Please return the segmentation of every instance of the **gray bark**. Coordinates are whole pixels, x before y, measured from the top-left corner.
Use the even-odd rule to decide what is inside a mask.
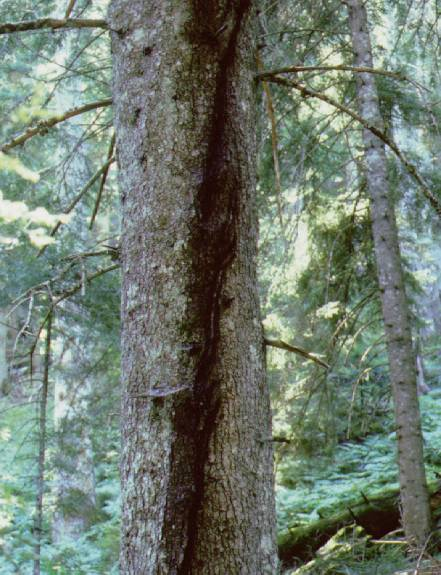
[[[399,243],[394,209],[388,184],[387,167],[384,144],[367,129],[363,129],[364,157],[367,181],[371,204],[372,228],[389,360],[390,375],[394,399],[400,487],[404,527],[406,536],[410,543],[423,546],[430,530],[430,513],[423,456],[423,446],[417,389],[415,356],[413,351],[409,315],[402,272]],[[347,0],[355,66],[374,67],[365,6],[361,0]],[[360,114],[375,127],[383,130],[378,94],[373,74],[357,74],[357,97]]]
[[[123,219],[122,246],[122,371],[123,389],[122,422],[122,523],[121,574],[273,575],[277,570],[276,559],[270,406],[264,371],[264,345],[256,286],[257,218],[255,200],[254,12],[249,1],[229,0],[112,0],[109,13],[114,67],[115,124]]]
[[[51,350],[52,314],[50,314],[47,323],[47,329],[45,345],[43,374],[39,402],[39,448],[36,485],[35,513],[34,518],[33,533],[35,541],[34,550],[33,575],[40,575],[41,569],[41,550],[43,530],[43,522],[45,479],[46,446],[47,432],[46,426],[47,412],[47,406],[49,382],[49,374]]]

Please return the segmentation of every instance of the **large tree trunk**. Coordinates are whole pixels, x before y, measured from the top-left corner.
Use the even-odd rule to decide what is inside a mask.
[[[255,202],[254,30],[255,16],[250,0],[113,0],[109,11],[114,67],[114,106],[123,218],[122,249],[122,376],[123,384],[122,427],[122,528],[121,573],[137,575],[229,574],[272,575],[276,572],[275,522],[269,397],[264,375],[264,346],[256,287],[256,255],[257,221]]]
[[[406,535],[409,541],[420,546],[424,543],[430,529],[430,513],[423,457],[423,447],[416,379],[416,366],[412,343],[408,306],[405,292],[395,214],[388,183],[386,158],[384,143],[365,128],[363,134],[366,175],[371,204],[372,227],[389,359],[390,375],[394,398],[401,498],[403,511],[403,522]],[[362,0],[347,0],[355,66],[374,67],[366,11]],[[357,98],[361,115],[375,127],[383,130],[383,126],[374,74],[357,74]]]

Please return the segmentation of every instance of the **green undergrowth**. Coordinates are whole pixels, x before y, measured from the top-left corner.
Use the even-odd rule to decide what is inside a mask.
[[[0,575],[32,575],[35,542],[32,531],[35,503],[35,481],[37,470],[37,415],[36,404],[28,401],[18,402],[12,405],[5,400],[0,400]],[[81,537],[73,539],[66,537],[55,543],[52,539],[52,533],[56,496],[56,474],[54,468],[54,448],[52,402],[49,402],[47,426],[48,430],[46,461],[46,474],[44,508],[44,535],[42,545],[42,554],[41,570],[43,575],[116,575],[118,571],[117,563],[119,548],[120,516],[119,507],[118,453],[111,449],[100,455],[95,470],[95,491],[97,502],[96,516],[89,529]]]
[[[304,454],[298,458],[288,451],[279,461],[277,472],[278,483],[277,496],[279,531],[281,538],[291,527],[306,526],[321,518],[325,519],[344,511],[365,497],[370,500],[379,495],[396,492],[397,478],[395,459],[395,443],[392,418],[384,421],[385,433],[367,436],[362,442],[347,442],[337,445],[332,454],[306,458]],[[33,548],[32,525],[35,496],[36,450],[36,404],[27,402],[11,406],[2,400],[0,409],[0,575],[14,573],[31,574]],[[62,541],[56,544],[51,539],[51,524],[54,506],[53,431],[49,422],[45,504],[45,539],[42,551],[42,563],[45,574],[85,574],[116,573],[119,539],[119,487],[117,473],[118,453],[112,448],[100,453],[96,468],[97,517],[87,532],[75,541]],[[326,546],[314,561],[295,573],[299,575],[354,574],[390,575],[407,565],[407,561],[400,546],[373,544],[367,535],[357,531],[346,530],[339,535],[339,544]],[[441,471],[441,391],[435,390],[421,399],[428,480],[434,482]],[[53,420],[50,408],[47,422]],[[357,539],[355,546],[349,543]]]
[[[384,422],[384,433],[367,436],[362,442],[345,442],[336,446],[332,454],[308,459],[285,455],[277,469],[277,502],[279,537],[281,541],[290,529],[306,526],[323,519],[338,515],[352,506],[397,492],[398,487],[395,436],[391,414]],[[400,546],[381,545],[380,549],[376,545],[372,552],[361,555],[357,552],[349,561],[348,557],[343,561],[344,569],[340,571],[312,565],[308,568],[317,570],[297,570],[298,575],[309,573],[326,574],[374,574],[387,575],[407,564]],[[427,475],[429,483],[435,484],[441,473],[441,390],[436,389],[421,398],[421,403]],[[324,558],[317,557],[318,563]]]
[[[349,526],[341,529],[318,551],[314,559],[301,567],[287,571],[285,575],[391,575],[399,570],[404,570],[409,564],[403,552],[401,545],[396,545],[372,543],[370,538],[360,526]]]
[[[430,557],[411,557],[406,551],[406,547],[400,539],[373,540],[360,526],[350,525],[340,529],[329,541],[318,550],[314,559],[301,566],[285,571],[284,575],[414,575],[416,566],[420,566],[419,575],[439,575],[441,571],[440,554]]]

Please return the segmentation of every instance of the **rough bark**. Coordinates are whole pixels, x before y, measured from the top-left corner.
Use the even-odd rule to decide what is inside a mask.
[[[430,530],[430,513],[423,457],[423,447],[416,379],[416,365],[412,344],[410,323],[401,264],[399,242],[394,209],[388,184],[387,167],[384,143],[369,130],[364,127],[363,134],[365,169],[371,204],[372,227],[389,360],[390,376],[394,399],[401,497],[404,529],[409,542],[419,546],[423,545]],[[355,66],[374,67],[365,6],[361,0],[347,0]],[[360,114],[376,128],[383,130],[378,94],[372,74],[358,74],[356,80],[357,97]]]
[[[264,345],[256,287],[257,218],[254,198],[255,176],[254,57],[254,12],[250,1],[224,0],[112,0],[109,13],[114,67],[115,128],[123,216],[122,251],[122,374],[123,386],[122,425],[122,523],[121,574],[191,574],[276,574],[275,522],[269,397],[264,374]]]

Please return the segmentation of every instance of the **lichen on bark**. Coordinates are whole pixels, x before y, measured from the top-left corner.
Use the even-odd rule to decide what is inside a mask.
[[[422,431],[417,393],[416,363],[412,343],[411,325],[402,269],[398,233],[393,203],[388,180],[387,163],[384,143],[369,130],[364,127],[363,136],[365,171],[371,207],[372,229],[389,362],[389,370],[394,400],[401,500],[403,513],[403,525],[409,543],[421,548],[425,545],[430,529],[430,511],[424,464]],[[372,50],[365,6],[361,0],[346,0],[348,11],[355,66],[373,68]],[[359,73],[356,79],[357,98],[360,114],[373,126],[383,131],[383,123],[374,75],[367,73]]]
[[[114,67],[115,122],[123,216],[122,258],[123,280],[122,322],[123,434],[122,484],[123,500],[121,572],[127,574],[272,574],[276,572],[275,525],[269,400],[264,371],[264,348],[256,286],[257,219],[254,198],[255,175],[254,54],[255,13],[250,1],[169,1],[113,0],[109,11]]]

